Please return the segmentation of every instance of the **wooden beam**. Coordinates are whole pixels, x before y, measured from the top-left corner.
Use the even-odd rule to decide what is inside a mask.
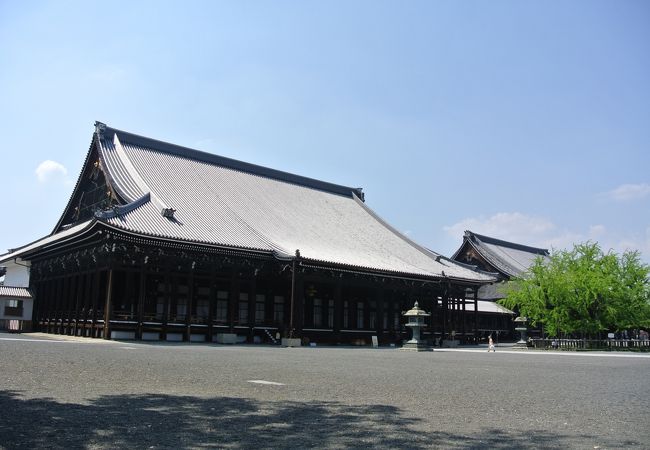
[[[110,340],[110,322],[112,303],[113,274],[113,270],[111,267],[108,271],[107,287],[104,314],[104,318],[103,339]]]

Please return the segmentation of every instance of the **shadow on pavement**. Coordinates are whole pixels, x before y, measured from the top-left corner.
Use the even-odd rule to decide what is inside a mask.
[[[545,432],[525,432],[517,433],[486,429],[477,434],[461,435],[432,431],[421,433],[421,420],[405,417],[398,407],[379,405],[352,406],[334,402],[304,402],[270,401],[223,397],[205,398],[156,394],[102,396],[86,404],[62,403],[49,399],[22,399],[18,392],[0,391],[0,410],[3,416],[0,422],[0,448],[220,448],[392,448],[478,448],[504,449],[563,448],[572,447],[590,437],[567,436]]]

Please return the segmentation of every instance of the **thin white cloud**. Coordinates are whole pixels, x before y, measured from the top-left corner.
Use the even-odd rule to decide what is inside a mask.
[[[39,164],[35,171],[37,178],[40,183],[44,183],[60,181],[67,183],[68,181],[68,170],[61,164],[55,161],[49,160],[45,160]]]
[[[637,184],[624,184],[606,193],[606,197],[616,201],[622,202],[642,199],[650,195],[650,184],[646,183],[641,183]]]
[[[457,238],[461,237],[466,229],[477,233],[493,237],[529,245],[534,245],[544,241],[556,231],[556,225],[547,219],[539,217],[531,216],[517,212],[510,213],[504,212],[487,217],[482,216],[473,218],[466,218],[452,225],[443,228],[450,236]]]

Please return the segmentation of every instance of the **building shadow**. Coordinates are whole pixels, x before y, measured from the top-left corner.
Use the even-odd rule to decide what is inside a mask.
[[[0,391],[0,448],[15,449],[30,448],[174,448],[350,448],[415,449],[430,448],[495,449],[570,448],[581,442],[591,442],[593,438],[588,436],[565,436],[555,433],[529,431],[517,433],[488,429],[469,435],[421,430],[427,427],[421,420],[406,416],[398,407],[381,405],[348,405],[336,402],[261,401],[253,399],[222,397],[207,398],[161,394],[129,395],[125,394],[102,396],[85,404],[65,403],[46,398],[24,399],[16,391]]]

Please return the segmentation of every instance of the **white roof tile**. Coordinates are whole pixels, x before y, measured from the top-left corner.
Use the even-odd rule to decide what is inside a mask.
[[[33,297],[27,287],[16,287],[10,286],[0,285],[0,297],[9,298],[26,299],[30,299]]]

